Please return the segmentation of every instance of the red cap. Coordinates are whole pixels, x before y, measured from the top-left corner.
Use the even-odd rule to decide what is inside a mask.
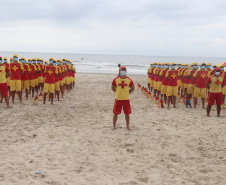
[[[124,69],[127,70],[125,66],[121,66],[123,67],[120,67],[120,70]]]
[[[219,70],[220,72],[220,67],[216,67],[215,70],[215,71]]]

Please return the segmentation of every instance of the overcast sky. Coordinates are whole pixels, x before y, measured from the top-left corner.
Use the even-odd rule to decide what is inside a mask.
[[[46,52],[63,53],[107,54],[138,55],[167,56],[179,56],[226,57],[226,0],[114,0],[110,1],[106,0],[9,0],[0,0],[0,51]]]

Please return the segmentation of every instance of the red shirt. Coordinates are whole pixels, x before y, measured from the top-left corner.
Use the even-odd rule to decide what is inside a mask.
[[[167,70],[165,68],[164,71],[163,69],[161,73],[162,75],[162,85],[168,85],[168,82],[165,78],[165,74],[166,76]]]
[[[28,76],[29,81],[30,80],[34,80],[35,78],[34,71],[35,73],[36,67],[32,64],[30,65],[29,66],[30,70],[30,74]]]
[[[23,80],[28,80],[28,71],[30,70],[28,65],[26,63],[24,66],[23,64],[24,71],[21,77],[21,80],[25,81]]]
[[[38,76],[42,77],[43,75],[43,64],[38,64],[38,66],[39,66],[41,70],[40,69],[40,73],[38,73]]]
[[[35,65],[37,69],[37,73],[33,75],[35,76],[35,79],[37,79],[39,75],[40,69],[38,64],[33,64]]]
[[[17,62],[18,63],[10,63],[9,68],[10,69],[12,74],[10,78],[10,80],[21,80],[21,72],[23,69],[23,65],[22,64]]]
[[[177,86],[178,71],[176,70],[168,70],[165,76],[168,77],[168,86]]]
[[[203,71],[199,69],[199,70],[196,71],[193,76],[198,78],[196,78],[195,87],[202,88],[206,88],[206,82],[208,75],[208,71],[205,70]]]
[[[151,80],[154,80],[154,73],[153,72],[155,68],[153,67],[151,71]]]
[[[58,74],[58,71],[56,67],[54,66],[45,66],[45,74],[46,72],[45,82],[43,83],[55,84],[55,75]]]
[[[190,75],[191,75],[190,79],[189,84],[193,84],[194,85],[196,80],[195,79],[193,75],[195,72],[195,70],[191,70],[189,74]]]
[[[64,74],[63,73],[63,69],[64,67],[63,66],[59,66],[61,70],[61,76],[59,78],[60,81],[64,80],[63,79]]]

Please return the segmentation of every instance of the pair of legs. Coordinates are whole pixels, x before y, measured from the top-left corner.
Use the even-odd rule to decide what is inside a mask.
[[[8,109],[9,107],[9,100],[8,95],[7,95],[3,97],[5,100],[7,107]],[[1,99],[1,101],[2,101],[2,100]]]
[[[205,99],[207,98],[203,98],[201,99],[202,101],[202,108],[205,109]],[[197,99],[199,98],[195,97],[194,98],[194,108],[196,108],[197,104]]]
[[[220,117],[221,107],[221,105],[217,105],[217,116]],[[213,106],[209,105],[207,107],[207,116],[210,116],[211,107]]]
[[[166,105],[167,98],[166,94],[161,94],[161,98],[162,100],[164,96],[164,101]]]
[[[170,102],[172,102],[174,106],[175,109],[176,107],[176,96],[168,96],[168,108],[170,108]]]
[[[129,125],[130,121],[130,115],[129,114],[125,114],[126,126],[129,131],[130,129]],[[118,118],[118,114],[114,114],[113,117],[113,130],[117,129],[116,128],[116,123]]]
[[[51,102],[52,105],[53,103],[53,93],[50,93],[49,95]],[[43,103],[44,105],[46,101],[46,97],[48,93],[44,93],[44,99]]]
[[[19,95],[20,103],[22,103],[22,92],[21,91],[17,91]],[[11,91],[12,93],[12,102],[14,105],[15,95],[15,91]]]

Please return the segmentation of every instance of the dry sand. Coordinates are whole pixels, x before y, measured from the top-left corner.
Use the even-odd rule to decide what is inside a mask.
[[[6,110],[4,102],[0,107],[1,124],[0,147],[0,185],[16,184],[21,185],[40,185],[44,184],[57,185],[100,185],[104,184],[121,185],[149,184],[156,185],[226,185],[226,111],[222,109],[222,117],[216,118],[216,110],[211,112],[211,118],[206,117],[206,111],[201,109],[201,105],[196,109],[187,109],[182,103],[178,103],[178,108],[164,109],[158,109],[156,104],[143,96],[141,92],[136,90],[131,96],[131,104],[132,108],[131,121],[132,131],[127,131],[123,113],[119,117],[116,130],[112,131],[112,114],[114,99],[114,94],[111,90],[111,83],[115,75],[80,74],[76,74],[76,88],[71,92],[66,94],[64,99],[59,102],[55,101],[52,107],[48,101],[44,106],[40,100],[40,105],[31,105],[32,100],[24,100],[22,106],[17,98],[13,108]],[[147,76],[129,75],[136,84],[146,85]],[[35,174],[38,170],[42,170],[40,174]]]

